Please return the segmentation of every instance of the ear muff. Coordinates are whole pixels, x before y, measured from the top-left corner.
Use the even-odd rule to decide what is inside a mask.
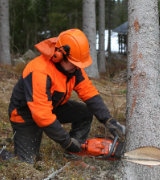
[[[70,47],[66,45],[67,46],[63,46],[61,47],[56,49],[54,54],[52,58],[52,61],[56,63],[60,62],[64,57],[64,56],[68,56],[69,55]]]

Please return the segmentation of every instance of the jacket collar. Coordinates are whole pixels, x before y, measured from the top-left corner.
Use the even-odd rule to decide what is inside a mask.
[[[75,74],[76,70],[77,71],[76,69],[75,72],[71,73],[69,73],[63,69],[63,67],[59,64],[61,63],[55,63],[56,68],[66,76],[67,76],[67,80],[71,79]]]

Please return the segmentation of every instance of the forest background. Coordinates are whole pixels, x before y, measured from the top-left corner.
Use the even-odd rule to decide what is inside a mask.
[[[68,0],[60,1],[56,0],[52,1],[46,0],[47,1],[33,0],[9,0],[9,19],[10,39],[11,58],[20,57],[29,49],[34,49],[34,44],[42,40],[53,36],[57,36],[61,31],[69,28],[76,27],[83,29],[82,24],[82,6],[84,1],[76,0],[72,1]],[[1,179],[43,179],[52,173],[55,173],[54,179],[119,179],[118,170],[118,162],[99,161],[92,159],[85,159],[85,161],[91,168],[85,168],[85,170],[79,166],[72,163],[68,164],[68,162],[63,159],[63,150],[45,136],[44,137],[41,148],[41,151],[43,155],[43,159],[39,161],[32,167],[24,163],[20,164],[14,159],[9,162],[0,162]],[[109,76],[103,75],[100,80],[92,79],[104,99],[105,103],[110,107],[111,112],[121,123],[125,123],[126,84],[126,61],[123,61],[124,65],[120,65],[122,61],[116,61],[109,70]],[[1,142],[2,148],[6,145],[8,150],[13,150],[12,137],[12,133],[11,128],[8,122],[7,108],[12,89],[17,80],[20,75],[21,71],[24,66],[0,66],[0,98],[0,116],[1,120],[0,124]],[[127,21],[128,16],[127,11],[127,0],[107,0],[105,3],[105,29],[109,29],[111,30],[123,23]],[[90,136],[94,136],[98,133],[104,135],[104,129],[95,121]],[[98,11],[99,1],[97,0],[96,3],[96,29],[98,34],[99,28],[98,23],[99,9]],[[120,59],[126,60],[127,56],[116,54],[111,60],[113,62],[121,57]],[[120,71],[122,66],[125,68],[122,74]],[[73,98],[77,98],[73,93]],[[92,171],[95,166],[96,170]],[[115,73],[110,73],[114,71]]]
[[[10,0],[9,3],[10,26],[11,44],[11,48],[12,54],[18,53],[22,54],[29,49],[33,49],[34,44],[44,39],[56,36],[62,31],[71,28],[78,28],[83,29],[82,24],[82,14],[83,0],[65,0],[61,1],[57,0],[48,0],[44,1],[38,0]],[[127,4],[128,0],[105,0],[105,29],[113,29],[120,25],[126,21],[128,17],[127,10]],[[97,34],[99,29],[98,24],[98,19],[99,12],[98,8],[100,3],[96,0],[96,24]]]

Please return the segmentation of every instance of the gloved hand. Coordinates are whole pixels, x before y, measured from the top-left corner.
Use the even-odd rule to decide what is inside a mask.
[[[71,140],[69,144],[65,149],[70,152],[80,152],[81,150],[81,145],[76,139],[72,138],[71,139]]]
[[[121,136],[125,135],[125,126],[120,124],[119,122],[114,119],[110,118],[112,119],[107,120],[107,123],[106,121],[105,125],[109,130],[110,132],[114,137],[117,133],[119,137],[123,137]]]

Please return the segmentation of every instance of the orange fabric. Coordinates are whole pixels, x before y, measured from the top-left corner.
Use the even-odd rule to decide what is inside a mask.
[[[32,95],[33,101],[28,102],[29,109],[31,110],[32,116],[34,120],[38,125],[38,126],[43,127],[47,126],[53,123],[56,119],[56,115],[52,114],[52,110],[53,108],[51,99],[49,102],[46,92],[46,89],[47,75],[49,76],[53,76],[54,73],[52,67],[53,69],[53,63],[47,59],[42,55],[29,62],[23,72],[23,78],[26,78],[31,72],[32,74]],[[50,73],[52,74],[47,74]]]
[[[38,125],[38,126],[43,127],[48,126],[48,125],[53,123],[56,119],[56,116],[53,114],[52,113],[53,106],[52,105],[52,101],[48,101],[48,98],[46,92],[46,74],[44,74],[40,72],[34,72],[32,73],[33,89],[33,102],[28,102],[28,105],[32,113],[32,116],[34,120],[35,120]]]
[[[71,63],[80,68],[85,68],[91,65],[92,63],[92,59],[90,55],[90,51],[89,44],[88,40],[86,36],[81,30],[77,29],[71,29],[64,31],[57,37],[50,38],[40,42],[41,43],[36,44],[35,47],[38,51],[46,57],[50,59],[54,55],[55,51],[55,47],[59,48],[63,46],[68,45],[70,48],[70,52],[68,57],[67,58]],[[60,59],[58,58],[58,60],[62,60]]]
[[[13,122],[20,123],[24,123],[25,122],[23,118],[19,115],[16,109],[14,109],[11,114],[10,120]]]
[[[57,42],[55,46],[59,48],[59,47],[67,45],[70,47],[70,52],[68,57],[67,58],[71,63],[80,68],[85,68],[91,65],[92,63],[92,59],[90,55],[90,51],[89,44],[88,40],[86,36],[81,30],[77,29],[68,29],[70,30],[63,31],[58,37]]]
[[[94,87],[92,83],[89,79],[85,71],[83,70],[85,69],[82,69],[82,73],[84,78],[85,78],[85,80],[78,84],[74,89],[77,93],[80,98],[84,101],[85,101],[94,96],[99,94],[98,90]]]
[[[27,103],[30,110],[31,110],[32,116],[34,120],[38,125],[38,126],[43,127],[47,126],[53,123],[56,119],[56,115],[51,112],[55,108],[52,103],[52,99],[48,99],[48,95],[46,92],[47,82],[47,78],[49,77],[51,82],[51,86],[49,88],[48,86],[48,93],[49,91],[52,96],[55,92],[61,92],[59,93],[64,94],[62,98],[59,100],[61,104],[63,104],[67,102],[71,96],[72,90],[75,90],[83,101],[87,100],[92,97],[98,94],[99,94],[95,87],[92,84],[84,70],[82,70],[82,75],[83,73],[84,80],[81,82],[75,87],[75,85],[76,79],[74,75],[67,83],[67,77],[63,73],[58,70],[53,62],[42,55],[41,55],[28,63],[23,72],[23,79],[27,78],[29,76],[28,75],[32,74],[32,101],[28,101]]]
[[[53,55],[55,51],[55,45],[57,41],[57,37],[52,37],[54,38],[50,38],[40,42],[41,43],[36,44],[35,47],[39,52],[48,58],[51,58]]]

